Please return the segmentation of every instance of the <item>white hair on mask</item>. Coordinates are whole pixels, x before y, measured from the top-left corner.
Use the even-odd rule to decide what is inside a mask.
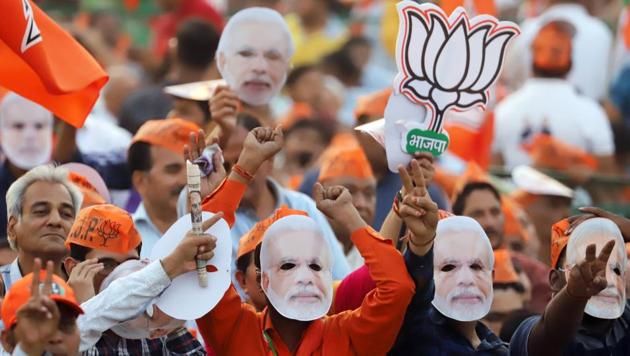
[[[485,245],[488,256],[489,264],[488,268],[493,271],[494,265],[494,256],[490,240],[480,224],[475,220],[469,217],[463,216],[452,216],[439,221],[437,226],[436,233],[435,243],[439,244],[442,237],[454,234],[466,234],[467,236],[479,238]]]
[[[50,125],[52,125],[53,119],[52,113],[40,105],[13,92],[9,92],[4,97],[0,103],[0,125],[3,124],[3,120],[12,113],[14,114],[18,112],[22,115],[31,115],[38,116],[38,113],[50,119]]]
[[[288,232],[294,232],[296,240],[300,238],[299,234],[307,231],[311,232],[321,240],[321,242],[325,247],[325,256],[323,256],[329,263],[329,267],[331,270],[334,262],[332,255],[331,248],[325,238],[321,229],[313,219],[307,216],[301,215],[289,215],[278,220],[268,227],[263,237],[260,256],[269,256],[269,251],[270,247],[278,237]],[[261,270],[268,270],[271,266],[268,265],[272,262],[261,258]]]
[[[565,264],[572,265],[580,262],[585,256],[585,249],[579,250],[585,246],[584,241],[595,236],[605,236],[609,239],[615,239],[615,247],[613,251],[617,251],[619,255],[621,264],[625,266],[627,262],[627,256],[625,250],[623,237],[617,225],[609,219],[599,217],[586,220],[577,226],[570,235],[566,250]],[[602,249],[598,249],[595,253],[599,254]]]
[[[224,28],[217,47],[216,56],[227,51],[228,47],[233,44],[232,36],[234,31],[238,29],[240,24],[244,22],[250,23],[252,22],[276,25],[277,27],[287,38],[288,47],[287,60],[292,57],[295,50],[295,47],[287,24],[280,13],[272,9],[259,7],[251,7],[239,11],[229,19]]]

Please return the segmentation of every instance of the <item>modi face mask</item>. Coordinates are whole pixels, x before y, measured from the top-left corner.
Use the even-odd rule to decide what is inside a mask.
[[[178,328],[184,325],[184,321],[172,318],[165,314],[151,301],[133,318],[113,326],[111,330],[120,337],[127,339],[151,339],[161,337]],[[124,277],[141,269],[148,265],[148,261],[144,260],[128,260],[118,266],[103,280],[100,290],[101,292],[117,279]]]
[[[434,278],[436,291],[432,304],[441,313],[449,318],[463,322],[480,320],[489,313],[493,298],[492,274],[494,262],[493,251],[489,240],[482,228],[476,221],[470,218],[461,216],[445,218],[438,223],[434,245]]]
[[[293,47],[287,25],[280,14],[273,10],[262,8],[249,8],[238,12],[229,20],[224,30],[218,46],[217,54],[219,71],[231,89],[235,91],[242,101],[253,106],[267,105],[270,101],[282,88],[286,80]]]
[[[4,153],[12,164],[21,169],[28,170],[49,161],[52,153],[52,134],[53,118],[51,113],[39,105],[13,93],[8,93],[0,104],[0,144]]]
[[[616,225],[610,220],[603,218],[594,218],[582,222],[571,234],[566,248],[565,269],[565,276],[568,281],[571,268],[584,260],[587,246],[596,244],[596,255],[598,255],[606,243],[611,240],[615,240],[615,246],[609,258],[606,271],[607,287],[588,301],[585,309],[585,313],[594,317],[602,319],[618,319],[623,313],[626,301],[625,276],[625,267],[627,263],[627,257],[624,243],[621,233]]]
[[[267,230],[263,238],[260,257],[262,278],[261,283],[264,292],[272,305],[280,314],[289,319],[304,321],[316,320],[324,316],[330,308],[333,296],[332,285],[332,259],[330,249],[317,224],[308,216],[292,215],[280,219],[273,223]]]

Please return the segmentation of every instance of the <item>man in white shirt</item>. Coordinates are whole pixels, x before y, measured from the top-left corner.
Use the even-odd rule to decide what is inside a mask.
[[[541,28],[532,44],[533,61],[532,68],[534,77],[527,80],[522,88],[509,96],[497,106],[495,114],[495,132],[493,146],[493,161],[498,164],[504,164],[510,169],[522,164],[530,164],[531,160],[525,148],[537,134],[548,134],[570,145],[578,147],[597,158],[600,171],[611,171],[614,166],[614,143],[610,124],[603,109],[591,98],[578,94],[573,86],[566,78],[574,63],[572,53],[573,44],[577,42],[573,34],[573,28],[568,22],[554,21]]]
[[[521,26],[521,35],[516,38],[508,51],[503,76],[512,88],[517,89],[524,83],[525,79],[533,75],[531,68],[532,62],[531,44],[536,35],[543,26],[549,22],[559,20],[568,22],[575,27],[576,31],[572,53],[573,67],[567,78],[569,82],[575,86],[579,92],[593,99],[598,100],[605,98],[608,89],[609,69],[613,37],[611,32],[604,22],[590,15],[586,9],[596,1],[588,0],[549,0],[550,7],[538,17],[525,21]]]

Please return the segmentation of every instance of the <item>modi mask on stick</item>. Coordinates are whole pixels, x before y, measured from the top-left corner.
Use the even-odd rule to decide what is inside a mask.
[[[289,319],[304,321],[316,320],[324,316],[330,308],[333,296],[332,285],[332,257],[330,249],[319,227],[310,217],[298,215],[292,215],[280,219],[273,223],[266,231],[263,240],[260,255],[262,277],[261,282],[262,288],[273,307],[282,315]]]
[[[21,169],[28,170],[49,161],[52,153],[52,137],[53,117],[51,113],[39,105],[14,93],[10,93],[5,96],[0,104],[0,143],[3,151],[11,163]]]
[[[265,8],[254,7],[241,10],[230,18],[223,31],[217,50],[217,64],[219,71],[231,89],[235,91],[242,101],[253,106],[261,106],[269,104],[270,100],[281,90],[286,80],[290,64],[290,59],[293,53],[293,45],[287,25],[281,15],[276,11]]]
[[[441,313],[449,318],[463,322],[480,320],[489,312],[492,304],[493,296],[492,274],[494,263],[493,251],[489,240],[482,227],[472,218],[460,216],[454,216],[439,221],[434,244],[434,268],[435,294],[432,304]]]
[[[568,281],[570,269],[584,260],[587,246],[596,244],[596,254],[599,254],[601,250],[608,241],[615,239],[615,246],[607,262],[606,275],[607,287],[588,301],[585,309],[585,313],[594,317],[602,319],[617,319],[623,314],[626,301],[625,276],[625,267],[627,263],[627,257],[623,238],[619,229],[611,220],[603,218],[593,218],[579,224],[571,234],[566,248],[565,269],[565,276]]]

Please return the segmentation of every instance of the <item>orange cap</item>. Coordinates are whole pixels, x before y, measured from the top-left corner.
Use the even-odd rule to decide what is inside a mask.
[[[104,250],[116,253],[126,253],[133,249],[137,248],[141,242],[141,238],[135,227],[131,216],[126,211],[111,204],[104,204],[100,205],[95,205],[81,210],[71,229],[66,242],[66,247],[70,248],[71,243],[93,249]]]
[[[551,268],[557,268],[558,261],[562,252],[566,247],[568,243],[569,236],[564,233],[568,228],[570,224],[566,218],[556,223],[552,226],[551,243]]]
[[[532,43],[533,61],[534,67],[543,69],[554,70],[568,70],[571,64],[572,52],[572,38],[575,31],[569,23],[561,21],[554,21],[547,24],[541,28]]]
[[[580,148],[576,146],[570,145],[548,134],[539,134],[534,137],[530,144],[524,148],[529,152],[532,159],[533,165],[537,167],[553,169],[563,171],[568,169],[574,166],[581,165],[585,166],[593,170],[597,170],[598,163],[596,158]]]
[[[501,196],[501,203],[502,209],[505,219],[504,230],[505,236],[517,236],[521,238],[525,242],[529,240],[529,236],[526,230],[522,225],[518,218],[519,213],[524,213],[521,208],[514,200],[509,197],[505,196]]]
[[[82,209],[95,205],[100,204],[106,204],[105,199],[101,196],[93,185],[84,177],[78,174],[73,172],[69,172],[68,178],[79,188],[83,195]]]
[[[491,183],[490,177],[487,172],[480,167],[477,163],[473,162],[468,162],[467,167],[463,174],[459,177],[455,183],[453,190],[452,201],[455,201],[457,197],[462,191],[467,184],[475,182]]]
[[[372,117],[380,118],[384,117],[384,113],[390,96],[392,92],[391,86],[389,88],[376,92],[367,95],[361,96],[357,99],[356,107],[354,112],[355,120],[358,120],[360,116],[366,115]]]
[[[515,283],[519,282],[519,278],[517,274],[511,259],[511,255],[508,249],[498,249],[494,251],[494,257],[495,261],[494,266],[494,278],[493,283],[498,284],[506,284]]]
[[[327,180],[340,177],[353,177],[359,179],[372,179],[373,175],[371,167],[365,154],[360,146],[349,149],[340,149],[327,155],[321,164],[320,174],[318,180],[323,183]]]
[[[17,321],[17,312],[22,306],[26,304],[31,297],[31,289],[33,273],[30,273],[21,279],[15,281],[7,293],[2,303],[1,314],[3,323],[6,330],[10,329]],[[83,314],[83,311],[78,303],[73,290],[67,284],[63,279],[53,274],[52,281],[52,290],[50,298],[58,303],[62,303],[68,306],[78,314]],[[40,281],[45,280],[45,270],[40,270]]]
[[[240,240],[236,258],[238,259],[244,255],[255,250],[257,246],[261,243],[265,232],[273,223],[282,218],[292,215],[296,215],[309,216],[305,211],[290,209],[284,205],[278,209],[269,217],[256,223],[252,229],[242,236]]]
[[[169,118],[167,119],[146,121],[139,129],[133,138],[130,145],[139,142],[144,142],[153,145],[162,147],[172,151],[179,155],[183,154],[185,145],[189,143],[189,137],[191,132],[196,132],[200,129],[195,123],[185,120],[177,118]]]

